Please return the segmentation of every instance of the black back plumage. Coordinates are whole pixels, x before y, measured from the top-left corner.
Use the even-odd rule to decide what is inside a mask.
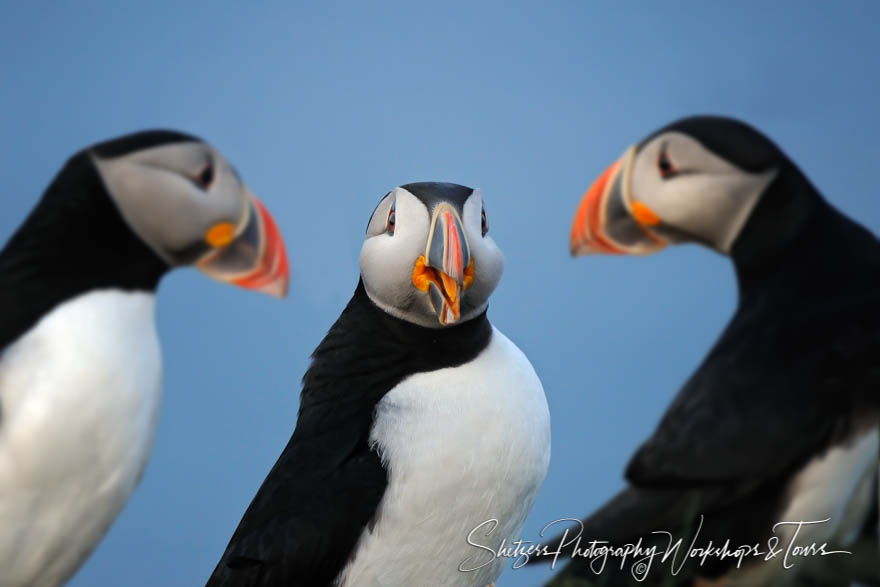
[[[763,138],[752,155],[746,152],[748,126],[724,123],[733,136],[733,156],[726,144],[705,127],[712,121],[703,118],[684,123],[700,141],[714,140],[713,150],[738,165],[756,170],[776,165],[778,174],[760,200],[730,252],[736,270],[740,293],[737,310],[719,340],[670,405],[652,436],[637,451],[626,468],[627,487],[584,521],[584,544],[594,538],[621,545],[646,537],[644,545],[650,545],[652,531],[664,530],[689,540],[704,514],[698,543],[765,544],[784,504],[787,483],[806,463],[879,422],[880,408],[880,243],[874,235],[830,206],[789,159]],[[599,578],[591,572],[588,559],[575,559],[551,584],[564,585],[573,576],[608,585],[652,585],[633,581],[629,565],[622,571],[607,568]],[[655,584],[689,585],[697,566],[690,565],[672,579],[668,565],[655,565]],[[698,569],[702,575],[719,576],[737,562],[734,558],[708,562]],[[660,537],[653,542],[665,548],[668,539]]]
[[[292,437],[247,510],[207,585],[215,586],[330,585],[349,560],[364,528],[373,520],[387,485],[387,472],[369,440],[376,405],[388,391],[411,374],[460,365],[473,359],[488,345],[492,330],[485,313],[460,325],[443,329],[423,328],[388,315],[370,301],[361,282],[351,300],[312,356],[312,363],[304,377],[297,424]]]
[[[129,229],[108,195],[92,163],[84,151],[70,159],[53,181],[38,204],[0,253],[0,341],[0,350],[14,341],[57,305],[82,293],[99,287],[116,287],[152,290],[167,267]]]
[[[118,157],[143,149],[173,143],[200,140],[187,134],[168,130],[154,130],[134,133],[99,143],[81,151],[70,158],[52,181],[39,202],[0,253],[0,352],[57,305],[87,291],[103,288],[154,291],[161,277],[169,268],[127,225],[107,191],[91,158],[91,152],[103,157]]]

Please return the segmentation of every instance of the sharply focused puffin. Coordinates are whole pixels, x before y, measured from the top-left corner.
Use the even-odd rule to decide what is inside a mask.
[[[502,274],[503,256],[487,232],[488,225],[480,191],[448,183],[415,183],[399,187],[384,196],[371,216],[360,256],[361,279],[350,302],[314,352],[303,382],[298,420],[293,436],[251,503],[207,585],[214,587],[295,585],[352,587],[389,586],[486,586],[501,573],[504,559],[494,559],[487,551],[516,536],[544,478],[550,454],[549,414],[541,383],[525,355],[487,320],[487,303]]]
[[[137,484],[150,452],[160,397],[160,352],[154,321],[155,292],[162,276],[175,266],[193,265],[215,279],[279,296],[286,292],[288,272],[284,247],[274,222],[218,151],[197,138],[172,131],[145,131],[97,144],[73,155],[52,182],[37,205],[0,253],[0,561],[0,587],[53,587],[66,581],[95,547]]]
[[[791,540],[794,526],[772,527],[778,522],[829,521],[800,529],[796,545],[829,543],[827,550],[859,550],[858,536],[867,537],[869,568],[835,570],[831,582],[823,570],[857,558],[843,555],[788,558],[795,567],[783,570],[783,555],[761,564],[762,557],[746,557],[738,571],[736,558],[710,558],[701,566],[691,561],[672,579],[672,562],[654,562],[655,578],[667,585],[716,580],[727,586],[785,585],[810,572],[815,585],[848,584],[848,573],[880,582],[876,532],[880,397],[880,244],[873,234],[829,205],[787,156],[762,134],[735,119],[695,116],[668,125],[630,148],[589,189],[578,207],[571,233],[571,253],[645,254],[671,243],[698,242],[732,258],[739,285],[739,304],[729,325],[665,413],[658,426],[632,458],[625,473],[629,486],[585,520],[581,546],[594,539],[619,544],[657,540],[665,547],[667,536],[651,536],[652,531],[668,531],[688,541],[703,519],[695,545],[759,545],[764,551],[774,535],[780,547]],[[602,584],[585,558],[574,558],[559,584],[577,575],[601,585],[638,584],[631,578],[632,558],[620,574],[606,568]]]

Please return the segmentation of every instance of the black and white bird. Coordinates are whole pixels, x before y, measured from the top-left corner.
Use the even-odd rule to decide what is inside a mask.
[[[485,586],[500,575],[504,562],[473,543],[494,549],[517,534],[545,476],[550,454],[549,414],[542,386],[529,361],[518,348],[490,324],[486,314],[488,301],[501,276],[504,257],[491,238],[480,192],[457,184],[415,183],[396,188],[381,199],[368,224],[360,258],[361,279],[350,302],[314,352],[303,382],[298,420],[291,439],[251,503],[208,583],[211,587],[290,585],[365,587],[377,585]]]
[[[172,131],[145,131],[101,143],[77,152],[57,174],[34,209],[0,253],[0,586],[59,586],[73,574],[102,537],[140,479],[150,453],[160,400],[161,360],[154,320],[155,293],[161,277],[173,267],[192,265],[216,279],[282,297],[287,288],[288,270],[282,239],[272,219],[219,152],[197,138]]]
[[[646,254],[672,243],[698,242],[732,258],[739,286],[738,308],[722,335],[668,408],[655,431],[634,454],[624,474],[630,485],[584,521],[581,546],[594,539],[620,544],[669,540],[650,533],[665,530],[688,541],[699,526],[696,545],[760,545],[763,552],[774,535],[781,547],[791,542],[796,525],[773,526],[779,522],[828,521],[802,527],[795,539],[798,546],[828,543],[828,549],[848,550],[866,536],[877,561],[876,532],[880,394],[880,244],[873,234],[829,205],[790,159],[766,137],[739,121],[718,117],[691,117],[668,125],[630,148],[589,187],[577,211],[571,233],[571,253]],[[664,585],[721,579],[728,586],[784,585],[796,580],[813,565],[847,561],[847,555],[797,559],[746,557],[740,570],[735,556],[722,560],[712,556],[702,566],[692,561],[673,578],[671,562],[654,564]],[[585,558],[575,558],[563,574],[599,581]],[[606,568],[607,585],[635,583],[628,563],[621,574]],[[867,576],[880,580],[875,562]],[[848,585],[845,571],[834,579]],[[827,577],[812,584],[830,584]]]

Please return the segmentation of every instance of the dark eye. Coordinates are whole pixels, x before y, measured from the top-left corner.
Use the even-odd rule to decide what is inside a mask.
[[[392,205],[389,211],[387,220],[386,225],[386,229],[388,233],[393,235],[395,230],[396,220],[396,216],[395,205]]]
[[[213,163],[209,162],[194,178],[195,183],[204,189],[209,188],[213,182],[215,173]]]
[[[485,208],[483,208],[481,214],[481,228],[482,236],[485,236],[488,232],[489,228],[488,221],[486,213]]]
[[[669,158],[664,145],[658,157],[657,165],[660,176],[665,179],[677,174],[677,169]]]

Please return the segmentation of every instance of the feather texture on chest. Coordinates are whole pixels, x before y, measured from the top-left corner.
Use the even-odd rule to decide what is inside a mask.
[[[489,346],[472,361],[455,367],[411,375],[386,394],[377,406],[370,440],[389,472],[389,484],[372,528],[367,527],[341,585],[431,584],[436,585],[486,585],[500,574],[503,560],[484,565],[486,552],[467,543],[469,532],[487,520],[496,519],[499,523],[490,537],[480,537],[480,544],[495,545],[518,534],[547,471],[550,452],[549,414],[542,386],[525,355],[501,333],[494,328]],[[481,568],[470,572],[459,571],[459,566]]]
[[[85,294],[58,306],[0,355],[0,400],[3,409],[0,430],[0,568],[4,569],[3,585],[55,585],[66,579],[89,553],[134,489],[147,461],[153,437],[160,395],[160,352],[154,324],[154,294],[104,290]]]

